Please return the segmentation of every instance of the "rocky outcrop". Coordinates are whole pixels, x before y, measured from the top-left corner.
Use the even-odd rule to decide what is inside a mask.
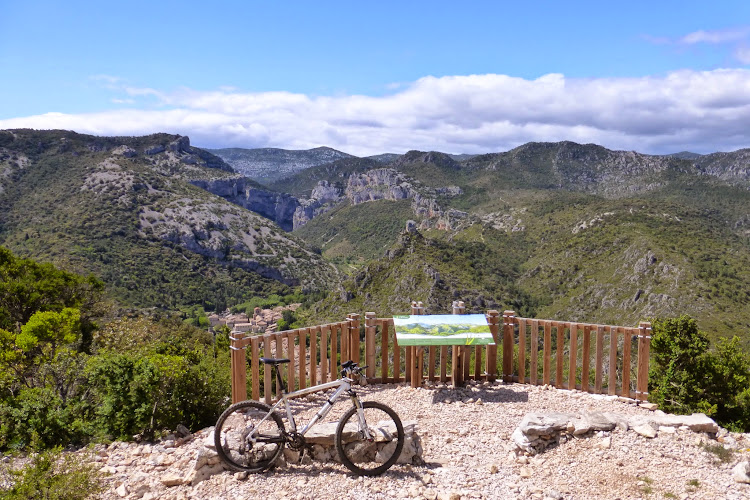
[[[714,435],[719,431],[718,425],[704,414],[680,415],[671,415],[658,411],[648,416],[635,416],[625,417],[621,415],[609,413],[586,412],[578,414],[553,412],[541,413],[530,413],[525,416],[512,434],[512,439],[518,450],[533,455],[542,452],[546,448],[552,445],[566,442],[570,438],[593,434],[595,432],[606,432],[619,428],[625,431],[631,430],[647,438],[655,438],[658,432],[674,432],[674,428],[684,428],[696,432],[702,432]]]
[[[343,195],[342,190],[336,186],[331,184],[327,181],[319,181],[311,193],[310,199],[306,200],[299,200],[299,205],[296,209],[293,218],[293,228],[296,229],[304,225],[315,217],[324,213],[331,209],[342,199]]]
[[[460,195],[463,191],[457,186],[450,186],[433,189],[420,185],[402,173],[392,168],[371,169],[363,174],[352,174],[349,179],[345,194],[352,204],[357,204],[384,199],[389,200],[394,200],[412,199],[412,205],[415,215],[422,218],[421,228],[425,229],[430,228],[449,230],[457,229],[463,221],[468,220],[468,214],[454,209],[443,209],[438,201],[437,197],[451,197]],[[446,156],[449,161],[455,163],[451,158]]]
[[[412,204],[412,208],[415,214],[423,219],[419,228],[424,229],[455,230],[468,223],[472,220],[468,213],[451,208],[447,209],[443,209],[436,199],[427,197],[417,194],[414,198]]]
[[[714,153],[698,157],[694,160],[694,164],[698,170],[706,175],[713,176],[730,183],[742,185],[746,187],[750,186],[750,149],[743,149],[729,153]]]
[[[253,181],[243,177],[208,180],[191,180],[192,184],[205,190],[222,197],[228,201],[276,222],[283,230],[290,231],[294,229],[294,220],[295,212],[300,205],[300,201],[292,195],[265,190]]]
[[[383,199],[392,200],[400,200],[414,197],[419,194],[405,175],[393,169],[387,168],[381,168],[379,169],[373,169],[361,174],[352,174],[349,178],[346,190],[346,195],[352,204],[356,204]]]

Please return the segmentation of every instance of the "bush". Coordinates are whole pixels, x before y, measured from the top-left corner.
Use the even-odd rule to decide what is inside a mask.
[[[732,430],[745,432],[750,431],[750,356],[741,350],[739,338],[721,339],[715,351],[710,350],[710,343],[706,334],[698,330],[695,320],[686,316],[678,318],[653,321],[652,345],[653,361],[649,375],[650,399],[658,404],[665,411],[683,414],[701,412],[713,417],[718,423]]]
[[[102,438],[128,439],[137,434],[148,436],[160,429],[175,429],[179,423],[193,429],[211,425],[226,405],[230,387],[227,352],[220,353],[220,360],[208,355],[209,351],[194,354],[196,359],[191,362],[185,357],[172,355],[152,354],[146,357],[130,354],[108,354],[92,358],[89,368],[96,426]]]
[[[0,497],[6,500],[30,500],[34,499],[59,500],[83,500],[91,497],[103,491],[100,474],[93,465],[85,464],[80,457],[69,454],[61,458],[60,448],[54,448],[34,456],[29,464],[21,469],[15,469],[8,471],[3,471],[5,477],[0,478]]]
[[[67,444],[70,440],[69,430],[71,423],[70,414],[66,410],[57,394],[50,388],[27,388],[21,389],[17,397],[13,398],[9,403],[0,405],[0,415],[2,422],[0,426],[0,448],[10,447],[16,449],[23,449],[30,446],[36,448],[44,448],[56,445]]]

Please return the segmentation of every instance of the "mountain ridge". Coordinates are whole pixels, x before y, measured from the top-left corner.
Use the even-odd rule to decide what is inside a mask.
[[[251,179],[267,184],[282,177],[322,164],[331,162],[339,159],[352,157],[352,155],[327,147],[323,146],[305,150],[291,150],[276,148],[256,148],[252,149],[238,148],[205,149],[230,164],[238,172]]]
[[[0,243],[21,256],[55,263],[77,272],[92,273],[102,278],[125,304],[140,306],[175,307],[183,304],[209,302],[215,307],[248,299],[252,295],[288,291],[289,286],[302,286],[309,289],[326,288],[337,281],[336,272],[302,242],[265,218],[194,185],[204,182],[235,182],[242,177],[217,157],[190,146],[188,137],[160,134],[138,138],[101,138],[61,131],[0,130]],[[262,187],[247,178],[245,182],[255,190]]]

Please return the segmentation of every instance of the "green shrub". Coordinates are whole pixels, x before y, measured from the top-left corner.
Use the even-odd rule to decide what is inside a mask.
[[[49,387],[44,388],[25,388],[20,390],[18,395],[7,402],[0,405],[0,448],[6,448],[23,449],[28,447],[43,448],[70,443],[69,427],[71,423],[71,416],[65,409],[59,396]]]
[[[35,455],[29,464],[22,468],[3,471],[3,476],[0,480],[0,497],[6,500],[34,500],[38,499],[53,500],[83,500],[99,494],[104,488],[101,482],[101,477],[95,466],[84,463],[81,457],[68,454],[61,458],[60,448],[55,448]]]
[[[653,321],[652,353],[653,357],[649,377],[650,399],[658,404],[664,411],[683,414],[701,412],[713,417],[720,424],[732,430],[747,432],[750,428],[750,356],[741,350],[739,338],[721,339],[715,351],[710,350],[710,343],[706,334],[698,330],[695,320],[686,316],[676,318]]]
[[[95,416],[96,427],[104,438],[128,439],[135,434],[149,435],[160,429],[174,429],[180,423],[194,429],[212,424],[226,403],[230,387],[227,352],[219,353],[218,359],[208,355],[209,350],[194,354],[193,361],[181,356],[154,354],[144,357],[139,355],[110,353],[92,358],[89,369]]]

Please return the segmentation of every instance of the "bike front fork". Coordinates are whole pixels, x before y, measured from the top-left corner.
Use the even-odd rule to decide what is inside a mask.
[[[371,432],[367,424],[365,416],[363,407],[361,402],[356,394],[351,394],[350,396],[353,404],[357,411],[359,426],[359,431],[365,439],[369,441],[373,441],[374,437]]]

